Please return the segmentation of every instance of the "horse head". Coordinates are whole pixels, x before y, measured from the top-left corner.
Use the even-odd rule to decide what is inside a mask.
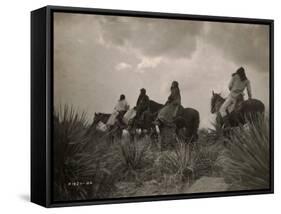
[[[212,114],[218,112],[221,105],[223,104],[224,100],[221,96],[221,93],[216,93],[213,91],[212,90],[211,106],[211,112]]]
[[[93,126],[97,125],[97,124],[101,119],[101,113],[97,113],[95,112],[93,120],[93,125],[92,123]]]
[[[102,123],[106,124],[111,114],[105,113],[95,113],[94,115],[93,122],[92,126],[96,126],[99,122],[103,122]]]

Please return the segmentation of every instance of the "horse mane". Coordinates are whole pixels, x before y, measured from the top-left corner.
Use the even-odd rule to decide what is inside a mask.
[[[226,98],[224,98],[219,94],[221,93],[214,93],[213,91],[213,95],[211,99],[211,113],[213,113],[218,110],[215,110],[215,106],[219,104],[220,106],[217,108],[221,108],[219,107],[224,103],[225,99]]]
[[[149,100],[151,106],[152,105],[158,105],[161,106],[159,105],[163,106],[163,104],[161,104],[153,100]]]
[[[151,112],[153,113],[159,111],[164,105],[157,102],[153,100],[149,100],[149,107]]]
[[[218,99],[221,101],[225,101],[226,99],[227,98],[223,98],[220,94],[217,94]]]

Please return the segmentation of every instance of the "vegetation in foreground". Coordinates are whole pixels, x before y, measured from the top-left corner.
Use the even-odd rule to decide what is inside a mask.
[[[240,127],[234,130],[230,137],[229,148],[223,152],[221,156],[218,158],[217,165],[220,165],[224,173],[226,180],[231,184],[230,189],[233,190],[269,189],[270,173],[270,154],[269,142],[270,138],[269,131],[269,122],[260,116],[255,122],[249,121],[246,127]]]
[[[67,106],[62,110],[54,112],[54,172],[54,197],[55,201],[107,198],[185,193],[190,193],[196,191],[202,192],[215,191],[208,186],[218,187],[216,191],[220,191],[219,186],[223,186],[225,190],[265,189],[269,187],[269,122],[261,116],[255,122],[251,121],[246,126],[233,129],[226,138],[221,129],[214,124],[214,129],[200,129],[198,142],[193,144],[177,139],[172,140],[173,148],[164,151],[147,137],[133,141],[126,137],[113,143],[107,140],[103,133],[97,131],[87,124],[84,113],[80,114],[72,108]],[[212,183],[212,178],[224,184],[203,184],[207,181]]]

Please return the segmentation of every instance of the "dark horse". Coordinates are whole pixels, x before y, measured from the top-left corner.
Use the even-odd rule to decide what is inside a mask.
[[[132,127],[130,128],[146,130],[148,131],[154,127],[153,121],[156,119],[158,112],[163,106],[163,105],[156,102],[152,100],[150,100],[149,103],[148,110],[142,113],[144,114],[139,118],[132,118],[129,125]]]
[[[263,103],[259,100],[255,99],[251,99],[249,100],[242,100],[240,104],[236,105],[237,107],[230,113],[228,115],[229,126],[234,127],[238,126],[242,124],[243,126],[248,120],[252,120],[257,116],[264,113],[265,109],[265,107]],[[220,108],[226,99],[222,98],[220,94],[212,92],[211,105],[211,113],[217,113],[216,122],[223,126],[222,118],[219,112]]]
[[[150,100],[149,103],[148,110],[142,113],[142,116],[138,118],[135,117],[130,120],[128,125],[128,129],[131,136],[133,138],[139,136],[137,137],[143,137],[144,135],[148,135],[150,136],[152,140],[156,140],[158,136],[156,130],[154,122],[157,116],[158,112],[163,106],[163,105],[156,102],[152,100]],[[136,131],[137,129],[141,130],[141,135],[137,136]]]
[[[190,108],[181,108],[178,112],[178,114],[175,119],[174,124],[176,128],[176,134],[178,134],[184,130],[184,135],[185,139],[188,139],[192,141],[196,141],[198,137],[197,133],[199,126],[200,120],[199,113],[197,110]],[[149,104],[149,109],[145,114],[143,118],[143,120],[135,122],[134,127],[137,128],[151,130],[155,130],[155,126],[153,122],[156,120],[158,113],[164,106],[164,105],[158,103],[150,99]],[[161,123],[160,128],[160,130],[166,125]]]

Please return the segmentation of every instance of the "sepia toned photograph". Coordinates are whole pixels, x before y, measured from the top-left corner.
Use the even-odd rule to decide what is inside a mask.
[[[271,190],[271,131],[270,127],[271,113],[270,25],[254,23],[228,22],[132,16],[126,16],[79,13],[53,12],[53,87],[52,186],[52,197],[55,202],[77,201],[177,195],[189,195],[205,193],[220,193]]]

